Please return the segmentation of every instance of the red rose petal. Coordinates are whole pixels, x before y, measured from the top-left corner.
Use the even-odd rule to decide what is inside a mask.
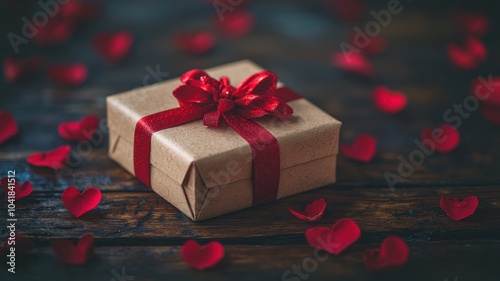
[[[116,63],[125,57],[130,51],[134,41],[134,36],[132,33],[125,31],[110,33],[105,33],[99,34],[93,37],[92,42],[93,48],[102,56],[108,61],[112,63]]]
[[[428,143],[433,143],[436,151],[441,153],[445,153],[449,152],[453,150],[459,145],[460,139],[460,135],[457,129],[452,126],[448,124],[443,124],[440,128],[436,129],[436,134],[437,135],[433,136],[433,129],[426,129],[422,131],[421,136],[425,142],[427,147],[432,148]]]
[[[404,240],[399,237],[395,236],[388,236],[381,244],[380,248],[370,249],[366,250],[364,257],[364,262],[367,268],[374,270],[381,270],[379,271],[394,269],[398,268],[402,266],[407,262],[409,255],[410,250]]]
[[[478,200],[476,196],[468,196],[461,203],[456,198],[444,197],[440,198],[440,206],[453,221],[458,221],[470,216],[474,213],[478,206]]]
[[[65,263],[74,265],[78,265],[85,264],[94,253],[94,237],[92,233],[87,233],[82,236],[78,242],[76,246],[69,240],[55,240],[50,243],[53,252],[58,259]]]
[[[235,11],[228,12],[224,14],[224,18],[220,19],[219,17],[215,17],[213,21],[217,27],[221,30],[224,35],[231,38],[238,38],[243,36],[249,33],[253,29],[255,20],[253,15],[251,12],[244,10],[233,10]]]
[[[477,67],[486,60],[487,56],[487,50],[484,44],[479,40],[475,38],[467,38],[462,46],[452,43],[448,44],[447,48],[448,56],[453,65],[462,70],[471,70]]]
[[[35,166],[44,167],[48,167],[57,170],[61,169],[65,164],[68,157],[71,151],[71,147],[68,145],[62,145],[50,151],[44,152],[40,152],[34,153],[28,156],[27,160],[28,164]]]
[[[94,187],[90,187],[86,189],[81,193],[73,186],[68,186],[64,191],[62,195],[62,199],[63,203],[70,213],[77,218],[83,215],[98,206],[102,197],[100,190]]]
[[[99,117],[92,115],[88,115],[84,117],[79,121],[73,122],[65,122],[60,124],[58,128],[58,132],[61,137],[68,140],[75,141],[81,141],[88,140],[92,137],[96,130],[99,124]]]
[[[203,54],[209,51],[214,47],[215,43],[215,37],[211,32],[207,31],[200,31],[202,32],[185,33],[179,34],[175,37],[175,41],[178,47],[187,53],[195,55]]]
[[[30,252],[34,249],[35,245],[33,241],[23,235],[15,233],[15,254],[16,256],[20,255],[24,255]],[[4,241],[0,244],[0,254],[3,256],[10,254],[10,248],[14,245],[9,245],[9,239],[14,240],[9,237]]]
[[[18,126],[16,121],[13,115],[10,113],[6,111],[2,110],[0,110],[0,144],[1,144],[18,133]]]
[[[500,106],[500,76],[493,76],[486,79],[482,78],[474,79],[472,85],[472,94],[478,98],[482,102],[492,105]]]
[[[15,180],[13,185],[12,185],[12,181],[10,185],[11,186],[15,186],[14,187],[15,195],[15,199],[16,201],[26,197],[31,194],[33,190],[31,184],[28,180],[21,185],[18,184],[17,180]],[[9,188],[9,178],[7,177],[3,177],[0,181],[0,186],[1,184],[5,197],[7,201],[9,198],[8,194],[10,190]]]
[[[484,104],[483,106],[482,104],[481,110],[486,119],[491,122],[495,124],[500,125],[500,106],[496,106],[488,105]]]
[[[361,50],[364,54],[369,55],[375,55],[383,52],[386,48],[386,42],[382,36],[375,36],[373,37],[358,33],[359,32],[353,32],[348,39],[348,43],[355,48]]]
[[[100,13],[101,9],[101,5],[97,3],[86,3],[79,0],[71,0],[66,3],[61,5],[59,13],[55,16],[60,16],[65,19],[71,21],[78,22],[82,22],[91,20],[95,18]]]
[[[5,78],[7,82],[14,82],[18,81],[27,76],[37,71],[42,65],[43,61],[41,58],[37,57],[24,60],[20,60],[10,57],[5,57],[3,66]]]
[[[482,36],[486,34],[489,28],[490,24],[488,17],[481,13],[475,12],[471,12],[458,10],[453,12],[452,17],[459,29],[467,35],[478,36]]]
[[[359,135],[351,146],[346,145],[342,145],[340,149],[346,156],[354,160],[365,162],[370,162],[373,158],[375,156],[377,144],[377,140],[373,136],[365,134],[366,135]]]
[[[191,267],[195,268],[199,270],[203,270],[211,267],[218,263],[224,256],[224,248],[219,242],[215,241],[209,243],[201,247],[196,241],[192,240],[188,240],[182,247],[181,252],[181,256],[185,263]]]
[[[305,212],[301,212],[294,210],[290,208],[289,211],[296,217],[302,220],[310,221],[311,222],[319,220],[323,215],[327,205],[326,201],[322,198],[321,198],[314,201],[306,207]]]
[[[347,0],[349,1],[341,0],[329,0],[329,2],[333,4],[334,12],[336,16],[341,20],[350,22],[354,21],[358,21],[362,19],[364,15],[365,11],[365,6],[362,0]]]
[[[47,68],[46,73],[49,78],[56,83],[66,85],[72,86],[76,86],[80,85],[86,81],[87,77],[87,67],[82,63],[75,63],[73,64],[63,64],[53,65]]]
[[[356,74],[367,77],[373,76],[374,72],[374,66],[368,61],[364,55],[352,52],[348,53],[340,52],[336,52],[332,54],[331,60],[334,66],[344,71]]]
[[[338,255],[345,249],[359,239],[361,232],[356,223],[352,219],[344,218],[339,220],[333,225],[331,229],[327,227],[313,227],[308,229],[305,233],[306,239],[310,246],[323,250],[332,254]]]
[[[406,107],[407,102],[407,98],[402,92],[396,91],[390,91],[387,87],[379,86],[374,89],[373,94],[373,98],[374,102],[378,109],[385,113],[392,114],[396,113],[402,110]]]
[[[73,33],[74,29],[73,23],[55,18],[51,18],[47,24],[42,26],[38,27],[37,31],[33,38],[34,42],[40,45],[57,45],[66,42],[70,38]]]

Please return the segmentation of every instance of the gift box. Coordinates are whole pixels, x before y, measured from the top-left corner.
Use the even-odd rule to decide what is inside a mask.
[[[204,70],[192,70],[175,79],[107,97],[107,109],[109,133],[109,156],[120,165],[194,221],[199,221],[264,203],[326,185],[335,182],[339,132],[342,124],[278,81],[273,73],[264,70],[250,61],[244,60]]]

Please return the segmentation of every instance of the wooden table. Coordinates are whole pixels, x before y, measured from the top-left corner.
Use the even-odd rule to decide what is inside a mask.
[[[388,50],[372,59],[376,69],[375,77],[368,79],[348,75],[334,68],[329,61],[329,56],[356,26],[363,28],[372,18],[369,14],[364,21],[350,24],[335,21],[322,1],[255,1],[250,7],[257,17],[257,26],[253,32],[241,39],[231,39],[220,36],[216,47],[211,53],[201,56],[185,55],[173,45],[172,35],[180,29],[203,27],[214,13],[212,5],[191,1],[106,1],[104,16],[81,29],[64,45],[52,48],[39,48],[32,42],[21,46],[19,56],[43,55],[48,63],[82,61],[88,65],[90,73],[87,83],[77,89],[53,85],[40,73],[21,85],[1,82],[0,108],[11,111],[17,118],[20,128],[19,135],[0,146],[0,173],[16,169],[18,181],[32,181],[35,191],[17,205],[17,231],[33,239],[37,247],[30,255],[18,257],[15,276],[1,270],[0,280],[120,280],[117,276],[125,273],[132,280],[457,280],[500,280],[500,127],[486,121],[479,111],[470,112],[459,128],[462,138],[459,148],[448,154],[432,154],[407,177],[392,190],[383,176],[386,171],[397,173],[399,155],[408,160],[422,129],[442,125],[444,112],[469,96],[472,78],[498,74],[499,51],[498,21],[493,21],[491,30],[485,38],[490,54],[489,60],[474,71],[462,72],[451,66],[446,56],[445,45],[460,36],[449,18],[450,6],[430,1],[403,1],[403,9],[381,32],[388,42]],[[178,76],[188,69],[210,67],[247,58],[276,73],[285,83],[342,122],[341,144],[351,143],[357,134],[370,133],[378,139],[378,152],[373,162],[366,164],[354,162],[341,154],[338,159],[338,183],[274,202],[195,224],[168,203],[146,188],[107,156],[107,137],[79,156],[71,171],[59,177],[51,170],[29,166],[24,159],[32,152],[51,149],[66,142],[56,134],[59,122],[78,119],[87,114],[96,114],[105,119],[105,96]],[[311,262],[314,250],[305,242],[304,231],[314,225],[331,225],[344,216],[354,219],[363,231],[360,240],[341,254],[322,261]],[[387,235],[398,235],[406,240],[411,249],[410,261],[400,270],[376,274],[364,267],[363,258],[364,249],[378,246]],[[136,34],[136,43],[130,57],[116,65],[107,65],[90,47],[90,37],[97,32],[129,29]],[[222,262],[210,270],[199,272],[189,268],[180,258],[179,249],[187,239],[195,239],[201,243],[217,240],[225,245],[226,255]],[[94,232],[96,240],[96,253],[86,265],[68,267],[56,259],[48,246],[52,239],[67,238],[75,241],[86,232]],[[78,219],[71,216],[60,201],[62,191],[71,184],[81,189],[94,185],[103,191],[103,199],[97,209]],[[371,102],[371,89],[380,84],[405,92],[410,103],[403,113],[391,116],[380,113]],[[479,206],[474,216],[455,223],[439,207],[440,196],[463,197],[474,194],[479,198]],[[307,223],[292,217],[287,208],[300,209],[321,196],[329,203],[325,216],[318,223]],[[22,23],[19,18],[33,14],[32,10],[14,9],[4,15],[3,33],[19,32]],[[287,274],[296,266],[315,268],[309,272]],[[369,4],[369,10],[378,11],[386,6],[386,1]],[[4,55],[14,53],[6,40],[1,41]],[[482,8],[493,15],[494,1],[487,1]],[[6,218],[6,203],[0,203],[1,222]],[[156,78],[149,73],[157,67],[166,74]],[[8,230],[1,226],[0,237],[5,238]]]

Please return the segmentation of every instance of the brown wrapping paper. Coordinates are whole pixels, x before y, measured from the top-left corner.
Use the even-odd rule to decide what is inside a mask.
[[[151,144],[151,183],[153,190],[195,221],[202,220],[252,206],[252,173],[251,150],[247,142],[226,124],[216,128],[207,128],[199,120],[154,133]],[[278,198],[294,194],[335,182],[336,157],[338,150],[338,139],[341,123],[316,107],[303,98],[288,103],[294,110],[293,117],[283,121],[266,117],[254,120],[274,135],[279,142],[281,170]],[[139,119],[150,114],[178,107],[178,102],[172,94],[173,90],[181,84],[178,78],[150,86],[107,97],[108,124],[110,131],[110,157],[133,174],[133,142],[135,125]],[[223,76],[229,77],[232,85],[238,85],[243,79],[263,69],[248,61],[241,61],[205,70],[208,74],[217,79]],[[283,86],[280,82],[277,87]]]

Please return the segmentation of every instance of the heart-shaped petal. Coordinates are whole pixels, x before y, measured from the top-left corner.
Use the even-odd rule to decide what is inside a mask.
[[[334,66],[341,70],[348,72],[366,77],[372,77],[374,73],[374,68],[371,62],[369,62],[365,56],[359,53],[351,52],[347,53],[347,52],[336,52],[332,54],[331,60]]]
[[[407,98],[402,92],[396,91],[390,91],[387,87],[379,86],[374,89],[373,94],[373,99],[375,104],[378,109],[385,113],[392,114],[396,113],[402,110],[406,107],[407,102]]]
[[[6,111],[2,110],[0,110],[0,144],[1,144],[18,133],[18,126],[16,121],[13,115],[10,113]]]
[[[50,243],[53,252],[58,259],[65,263],[73,265],[78,265],[85,264],[94,253],[94,237],[92,233],[87,233],[82,236],[78,242],[76,246],[69,240],[55,240]]]
[[[71,151],[71,147],[68,145],[62,145],[50,151],[44,152],[40,152],[34,153],[28,156],[27,160],[28,164],[35,166],[44,167],[48,167],[57,170],[63,168]]]
[[[461,31],[467,35],[476,36],[482,36],[486,34],[490,26],[490,22],[487,16],[481,13],[477,12],[472,12],[461,10],[457,10],[453,12],[452,17],[455,23]]]
[[[321,198],[312,202],[311,204],[307,205],[307,206],[304,212],[300,212],[290,208],[289,211],[296,217],[302,220],[310,221],[311,222],[319,220],[323,215],[327,205],[326,201],[322,198]]]
[[[388,236],[381,244],[380,248],[370,249],[367,250],[364,255],[364,262],[367,267],[372,270],[376,270],[383,271],[398,268],[402,266],[407,262],[409,255],[410,251],[407,245],[404,240],[399,237],[395,236]]]
[[[67,21],[60,18],[51,18],[48,23],[39,27],[33,38],[34,42],[40,45],[45,45],[49,46],[61,44],[65,42],[70,38],[73,33],[75,28],[73,23]]]
[[[458,221],[470,216],[474,213],[478,206],[478,200],[476,196],[471,195],[471,196],[466,197],[463,201],[459,201],[455,198],[445,197],[440,198],[440,206],[453,221]]]
[[[201,247],[196,241],[192,240],[188,240],[182,247],[181,252],[181,256],[185,263],[191,267],[195,268],[199,270],[203,270],[211,267],[218,263],[224,256],[224,248],[219,242],[215,241],[209,243]]]
[[[480,40],[470,37],[472,38],[467,38],[462,46],[452,43],[448,44],[447,48],[448,56],[453,65],[460,69],[465,70],[471,70],[476,68],[487,59],[487,50],[484,44]]]
[[[490,76],[486,79],[482,77],[473,80],[472,85],[472,94],[476,97],[482,102],[486,104],[500,106],[500,76]]]
[[[209,31],[202,31],[198,32],[189,32],[177,34],[175,37],[175,42],[178,47],[183,51],[189,54],[198,55],[206,53],[214,48],[215,42],[215,36]]]
[[[23,60],[21,60],[11,57],[5,57],[3,66],[5,78],[7,82],[15,82],[20,80],[26,77],[40,69],[44,61],[39,57],[35,57]]]
[[[363,17],[366,9],[363,0],[351,0],[347,1],[343,0],[329,0],[330,3],[333,4],[334,13],[336,17],[343,21],[352,22],[361,20]]]
[[[103,57],[108,61],[112,63],[115,63],[121,60],[128,54],[132,47],[134,40],[134,35],[127,31],[120,31],[122,32],[109,33],[105,33],[99,34],[93,37],[92,41],[92,45],[95,50]]]
[[[456,128],[448,124],[443,124],[442,126],[433,130],[431,129],[424,129],[421,134],[422,139],[425,143],[427,147],[432,148],[441,153],[446,153],[450,152],[455,149],[459,145],[460,141],[460,134]],[[433,143],[434,147],[431,145]]]
[[[87,67],[82,63],[75,63],[73,64],[60,64],[49,66],[46,71],[46,75],[54,82],[60,84],[72,86],[77,86],[83,84],[87,78]]]
[[[491,122],[495,124],[500,125],[500,106],[492,105],[488,105],[486,104],[481,107],[481,110],[485,118]]]
[[[3,177],[0,181],[0,186],[1,184],[5,197],[6,201],[10,198],[14,197],[16,201],[26,197],[31,194],[33,190],[31,184],[28,180],[21,185],[20,186],[15,178]]]
[[[359,29],[357,31],[352,33],[349,37],[348,42],[351,46],[358,50],[360,50],[363,54],[368,55],[375,55],[383,52],[386,48],[386,43],[385,39],[381,36],[369,36]]]
[[[92,115],[88,115],[84,117],[79,121],[73,122],[64,122],[59,125],[58,130],[59,135],[63,138],[68,140],[75,141],[83,141],[91,139],[97,128],[99,124],[99,117]]]
[[[229,13],[225,13],[223,18],[215,17],[213,21],[225,36],[232,38],[238,38],[243,36],[249,33],[253,29],[255,20],[253,14],[250,12],[242,9],[238,9],[233,11]]]
[[[372,136],[367,134],[363,134],[358,136],[354,141],[353,145],[342,145],[340,149],[344,155],[354,160],[362,162],[370,162],[373,158],[375,156],[377,144],[377,140]]]
[[[35,245],[33,241],[23,235],[16,233],[14,237],[10,237],[1,243],[0,244],[0,254],[3,256],[10,254],[10,248],[12,248],[14,242],[12,241],[15,241],[15,255],[24,255],[30,252],[34,249]]]
[[[77,188],[73,186],[68,186],[64,191],[62,195],[62,201],[70,213],[77,218],[83,215],[98,206],[102,197],[101,191],[94,187],[90,187],[86,189],[81,193],[79,192]]]
[[[339,220],[333,225],[331,229],[327,227],[313,227],[308,229],[305,233],[306,239],[310,246],[323,250],[332,254],[338,255],[345,249],[359,239],[361,232],[356,223],[352,219],[344,218]]]

